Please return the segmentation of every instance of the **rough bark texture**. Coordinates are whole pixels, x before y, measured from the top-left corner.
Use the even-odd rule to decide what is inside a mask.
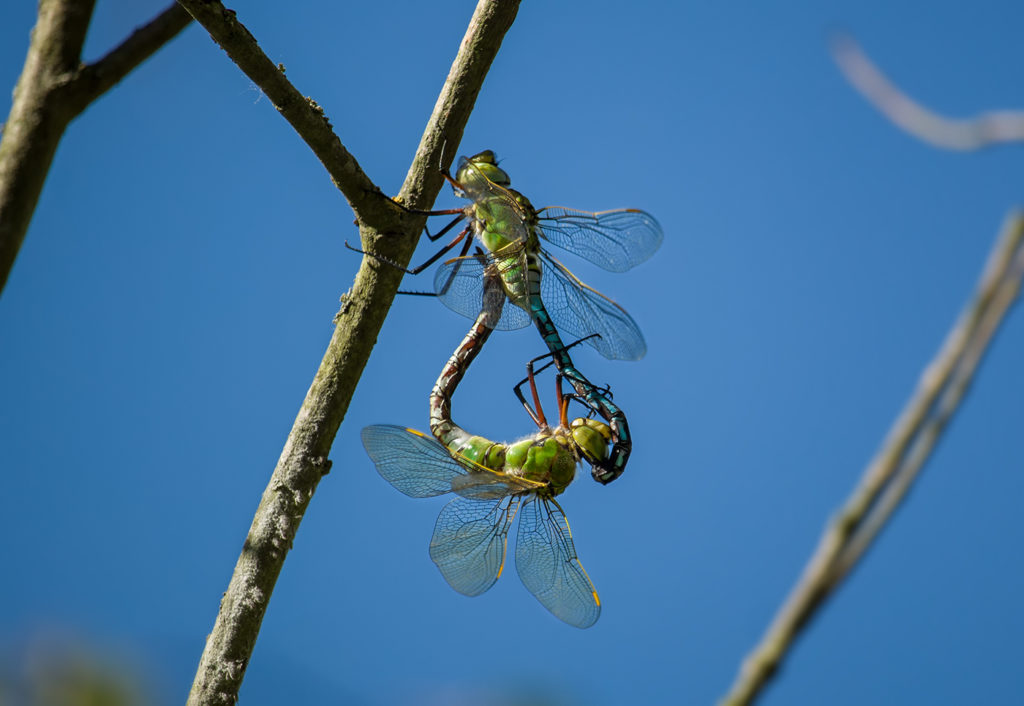
[[[40,0],[37,24],[33,30],[25,65],[14,92],[12,107],[0,140],[0,292],[6,282],[26,233],[58,145],[68,124],[90,104],[184,28],[192,20],[180,7],[173,5],[99,61],[83,67],[80,57],[95,0]]]
[[[320,479],[329,470],[328,454],[400,282],[402,272],[365,257],[336,318],[336,328],[259,505],[200,662],[188,704],[234,704],[274,585],[302,518]],[[180,0],[237,64],[255,81],[320,159],[357,214],[363,247],[396,262],[408,263],[426,218],[406,212],[396,201],[420,208],[430,205],[444,182],[438,170],[443,145],[457,146],[485,76],[518,9],[518,0],[480,0],[397,199],[386,199],[341,144],[315,102],[302,97],[263,53],[233,13],[216,2]]]

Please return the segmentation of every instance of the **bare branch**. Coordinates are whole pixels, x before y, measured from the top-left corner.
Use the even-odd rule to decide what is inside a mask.
[[[996,247],[993,251],[978,289],[978,297],[955,328],[963,333],[962,337],[946,344],[957,349],[939,357],[955,362],[952,369],[927,370],[921,380],[946,380],[927,418],[914,436],[912,444],[906,449],[898,466],[890,470],[887,465],[880,467],[879,476],[888,474],[883,491],[835,561],[835,566],[829,581],[833,584],[839,583],[864,554],[908,491],[965,394],[992,337],[1019,293],[1024,270],[1024,217],[1016,213],[1008,218]]]
[[[14,100],[0,140],[0,291],[5,285],[26,233],[57,147],[68,124],[94,100],[111,87],[187,25],[188,19],[174,6],[128,38],[120,47],[92,66],[81,67],[81,52],[95,0],[41,0],[25,64],[14,93]]]
[[[1005,224],[978,285],[975,296],[948,335],[938,354],[922,375],[917,388],[848,500],[827,526],[801,576],[757,646],[744,661],[732,687],[720,703],[727,706],[751,704],[771,678],[801,630],[859,560],[906,493],[962,399],[992,337],[1018,295],[1024,271],[1024,215],[1012,214]]]
[[[329,467],[328,454],[401,279],[402,272],[365,257],[337,316],[335,331],[262,498],[199,665],[187,704],[234,704],[274,585],[302,518],[320,480]],[[453,150],[464,128],[485,75],[518,11],[518,0],[480,0],[408,174],[401,194],[415,206],[429,205],[438,194],[442,180],[436,169],[445,138]],[[371,224],[366,210],[359,214],[363,245],[397,262],[408,263],[425,218],[392,208],[379,210]]]
[[[367,218],[368,199],[372,196],[381,196],[379,189],[363,171],[356,160],[344,147],[318,104],[313,100],[302,95],[285,76],[283,68],[273,62],[265,55],[252,35],[242,23],[237,20],[236,13],[215,0],[179,0],[180,4],[205,28],[231,59],[261,90],[307,144],[327,170],[335,184],[346,197],[359,218]]]
[[[192,18],[178,3],[172,3],[168,8],[144,26],[138,28],[118,46],[98,61],[82,68],[74,79],[76,97],[80,106],[76,112],[81,112],[86,106],[108,90],[180,32],[191,22]]]
[[[953,119],[942,116],[914,101],[891,82],[870,60],[856,42],[849,36],[838,34],[831,43],[833,56],[847,80],[873,105],[892,122],[914,136],[939,148],[967,151],[979,149],[992,144],[1024,141],[1024,111],[988,111],[970,119]]]
[[[5,284],[25,235],[63,131],[74,116],[73,112],[52,98],[58,87],[67,82],[77,67],[93,6],[93,1],[79,2],[72,0],[41,0],[37,22],[34,28],[24,67],[14,91],[12,107],[0,138],[0,289]]]

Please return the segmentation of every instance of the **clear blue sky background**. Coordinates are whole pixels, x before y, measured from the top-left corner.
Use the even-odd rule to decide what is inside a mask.
[[[627,475],[605,488],[582,476],[562,498],[582,558],[604,601],[602,618],[585,632],[550,617],[510,572],[485,596],[469,600],[449,589],[428,558],[426,546],[441,502],[404,498],[378,476],[357,440],[363,425],[385,422],[427,428],[427,392],[469,323],[431,300],[400,298],[391,312],[331,454],[334,465],[311,504],[275,591],[242,691],[244,704],[308,703],[399,704],[709,704],[722,693],[800,571],[826,520],[853,485],[969,295],[1005,213],[1021,202],[1021,147],[965,155],[935,151],[889,126],[844,82],[826,52],[828,30],[844,26],[910,94],[953,116],[1021,104],[1020,2],[844,2],[524,3],[484,86],[459,152],[495,149],[517,187],[535,201],[597,210],[631,205],[656,213],[667,234],[656,259],[618,276],[566,257],[581,277],[623,303],[646,333],[650,353],[639,363],[607,362],[588,349],[575,358],[591,379],[612,384],[636,437]],[[192,27],[73,123],[59,149],[25,244],[0,303],[0,395],[4,512],[0,514],[0,646],[10,656],[42,634],[67,634],[140,670],[161,705],[182,702],[257,503],[332,331],[331,321],[359,263],[341,242],[357,238],[350,209],[302,141],[200,27]],[[1000,334],[962,411],[883,540],[800,641],[763,704],[1008,703],[1024,692],[1021,527],[1024,316],[1016,310]],[[302,92],[316,98],[366,172],[390,194],[398,190],[471,13],[471,2],[243,4],[238,15]],[[532,430],[510,391],[526,359],[544,350],[534,330],[495,334],[454,399],[455,418],[478,433],[510,439]],[[160,2],[99,1],[85,53],[95,59],[160,8]],[[35,7],[22,1],[0,11],[0,85],[12,89],[23,62]],[[459,204],[446,189],[438,206]]]

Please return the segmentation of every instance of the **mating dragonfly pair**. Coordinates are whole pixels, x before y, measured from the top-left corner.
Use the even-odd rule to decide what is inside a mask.
[[[633,208],[593,213],[558,207],[534,209],[527,198],[510,187],[511,181],[489,150],[461,160],[455,178],[445,173],[456,194],[471,201],[465,208],[424,212],[428,215],[457,215],[451,223],[429,238],[434,242],[465,220],[468,224],[438,253],[408,273],[417,274],[461,243],[460,255],[440,265],[434,277],[435,293],[450,308],[476,321],[442,370],[429,399],[431,436],[400,426],[376,425],[363,429],[362,442],[381,475],[398,490],[414,498],[453,493],[457,495],[440,512],[430,544],[430,555],[452,588],[470,597],[485,592],[500,576],[504,563],[507,535],[513,518],[520,516],[516,553],[517,570],[525,586],[553,615],[578,628],[590,627],[600,615],[600,603],[593,585],[579,561],[565,515],[555,498],[569,485],[581,460],[591,464],[594,479],[606,485],[622,475],[632,447],[626,416],[611,400],[610,390],[593,385],[573,364],[568,350],[584,340],[609,359],[637,360],[647,352],[637,324],[617,303],[582,282],[541,246],[541,240],[553,243],[610,271],[623,272],[649,258],[662,242],[662,229],[650,214]],[[522,328],[533,321],[550,352],[527,363],[527,376],[514,389],[539,431],[516,443],[498,443],[470,434],[452,421],[451,398],[468,367],[494,329]],[[553,364],[556,368],[557,427],[549,425],[537,392],[535,373]],[[588,416],[568,421],[568,406],[574,399],[589,408]],[[474,238],[486,249],[468,254]],[[566,347],[560,331],[579,339]],[[573,387],[573,394],[562,394],[563,379]],[[550,357],[551,361],[535,371],[534,362]],[[521,391],[528,382],[533,406]]]

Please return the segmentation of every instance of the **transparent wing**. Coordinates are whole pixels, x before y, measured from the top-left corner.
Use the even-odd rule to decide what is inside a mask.
[[[430,497],[452,492],[467,498],[489,500],[497,500],[514,494],[537,489],[545,484],[494,471],[461,456],[454,456],[434,438],[416,430],[393,425],[373,425],[363,429],[361,435],[364,446],[381,476],[397,489],[410,497]]]
[[[596,333],[601,335],[586,341],[606,358],[618,360],[638,360],[646,354],[646,344],[637,324],[623,308],[606,296],[584,284],[563,265],[543,251],[540,256],[546,265],[541,280],[541,299],[555,326],[564,334],[563,338],[580,338]]]
[[[476,318],[482,309],[483,303],[484,270],[487,266],[478,256],[467,256],[448,260],[436,270],[434,283],[435,291],[443,303],[455,312],[472,319]],[[525,253],[521,251],[518,255],[494,259],[489,255],[485,256],[486,262],[495,264],[501,273],[503,280],[507,277],[516,282],[520,277],[525,284],[526,262]],[[512,330],[526,327],[530,322],[529,312],[520,307],[507,303],[503,308],[501,316],[495,328],[499,330]]]
[[[663,239],[663,232],[659,223],[650,213],[636,209],[622,209],[599,212],[590,212],[560,207],[547,207],[538,211],[540,234],[547,240],[609,271],[624,272],[646,260],[658,249]]]
[[[438,517],[430,544],[430,555],[449,585],[460,593],[469,596],[480,595],[491,587],[500,575],[503,569],[509,525],[519,499],[481,500],[459,497],[446,504]]]
[[[452,480],[467,473],[467,469],[455,460],[443,446],[432,437],[415,430],[393,425],[373,425],[362,429],[361,436],[364,447],[375,465],[380,475],[398,490],[411,497],[429,497],[452,492]]]
[[[516,565],[520,578],[529,591],[556,617],[575,627],[586,628],[594,624],[600,615],[600,604],[595,588],[577,557],[567,521],[558,504],[540,497],[525,500],[519,512],[520,516],[516,550]]]
[[[538,490],[547,484],[490,470],[480,466],[480,470],[453,479],[451,483],[452,491],[465,498],[484,500],[490,500],[499,499],[510,495]],[[467,458],[463,462],[472,463]]]

